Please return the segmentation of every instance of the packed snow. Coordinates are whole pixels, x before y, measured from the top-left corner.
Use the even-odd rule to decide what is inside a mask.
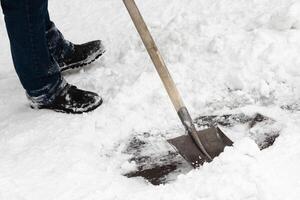
[[[300,0],[160,0],[136,1],[162,53],[187,106],[193,117],[211,114],[243,113],[252,114],[257,112],[276,120],[280,126],[280,135],[271,148],[260,151],[253,139],[235,130],[228,130],[228,137],[235,138],[235,145],[229,148],[211,163],[207,163],[201,168],[180,175],[174,180],[164,185],[154,186],[141,178],[125,178],[122,173],[135,169],[135,164],[128,162],[129,155],[122,153],[131,135],[150,131],[155,134],[161,134],[166,132],[185,133],[127,12],[121,0],[62,0],[58,1],[50,0],[49,7],[52,18],[65,37],[75,43],[80,43],[99,38],[105,42],[107,51],[102,58],[83,70],[64,74],[69,83],[97,92],[103,96],[104,104],[94,112],[82,115],[68,115],[46,110],[38,111],[30,109],[22,87],[15,73],[11,59],[9,44],[3,19],[0,20],[0,151],[0,200],[92,200],[96,199],[109,200],[161,199],[218,200],[300,200],[300,29]],[[238,138],[234,134],[244,136]]]

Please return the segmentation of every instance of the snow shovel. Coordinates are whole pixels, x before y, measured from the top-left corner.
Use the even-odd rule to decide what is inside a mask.
[[[195,168],[200,166],[205,162],[210,162],[222,152],[226,146],[230,146],[234,143],[218,128],[214,127],[201,131],[197,131],[190,115],[179,93],[163,59],[152,37],[134,0],[123,0],[124,3],[140,36],[162,81],[182,123],[186,130],[187,134],[167,141],[178,151],[181,156]]]

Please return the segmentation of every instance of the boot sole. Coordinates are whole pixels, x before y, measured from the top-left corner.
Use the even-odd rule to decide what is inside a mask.
[[[62,108],[61,109],[52,107],[43,106],[35,107],[31,105],[29,106],[33,109],[47,109],[52,110],[56,112],[68,114],[81,114],[90,112],[96,109],[100,106],[102,105],[103,101],[102,97],[97,103],[87,107],[88,108],[86,108],[82,110],[74,110],[70,109]]]
[[[98,50],[100,51],[96,52],[88,58],[86,60],[75,63],[69,64],[70,65],[65,65],[65,64],[62,66],[60,71],[63,72],[64,72],[80,68],[84,66],[88,65],[92,63],[102,56],[106,51],[104,50]]]

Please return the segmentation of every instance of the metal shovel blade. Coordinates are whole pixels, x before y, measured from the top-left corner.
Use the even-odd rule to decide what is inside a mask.
[[[187,135],[184,135],[179,137],[168,140],[169,143],[178,151],[181,156],[195,168],[200,166],[205,162],[209,162],[209,161],[203,153],[198,147],[193,140],[191,136]],[[233,142],[218,128],[213,127],[211,128],[200,131],[197,131],[197,134],[201,142],[212,159],[218,156],[219,156],[219,154],[223,152],[225,147],[228,146],[232,146]]]

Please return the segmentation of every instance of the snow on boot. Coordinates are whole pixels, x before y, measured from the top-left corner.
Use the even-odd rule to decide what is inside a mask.
[[[100,57],[105,52],[105,48],[100,40],[95,40],[97,41],[93,41],[79,45],[73,44],[73,47],[71,52],[66,55],[63,59],[61,63],[59,63],[61,70],[62,71],[66,71],[66,70],[78,68],[91,63]]]
[[[59,112],[67,113],[80,114],[86,112],[92,111],[98,107],[102,104],[102,98],[97,94],[92,92],[81,90],[74,86],[69,84],[66,84],[66,85],[60,93],[50,104],[44,105],[32,106],[32,108],[45,109],[50,109]]]

